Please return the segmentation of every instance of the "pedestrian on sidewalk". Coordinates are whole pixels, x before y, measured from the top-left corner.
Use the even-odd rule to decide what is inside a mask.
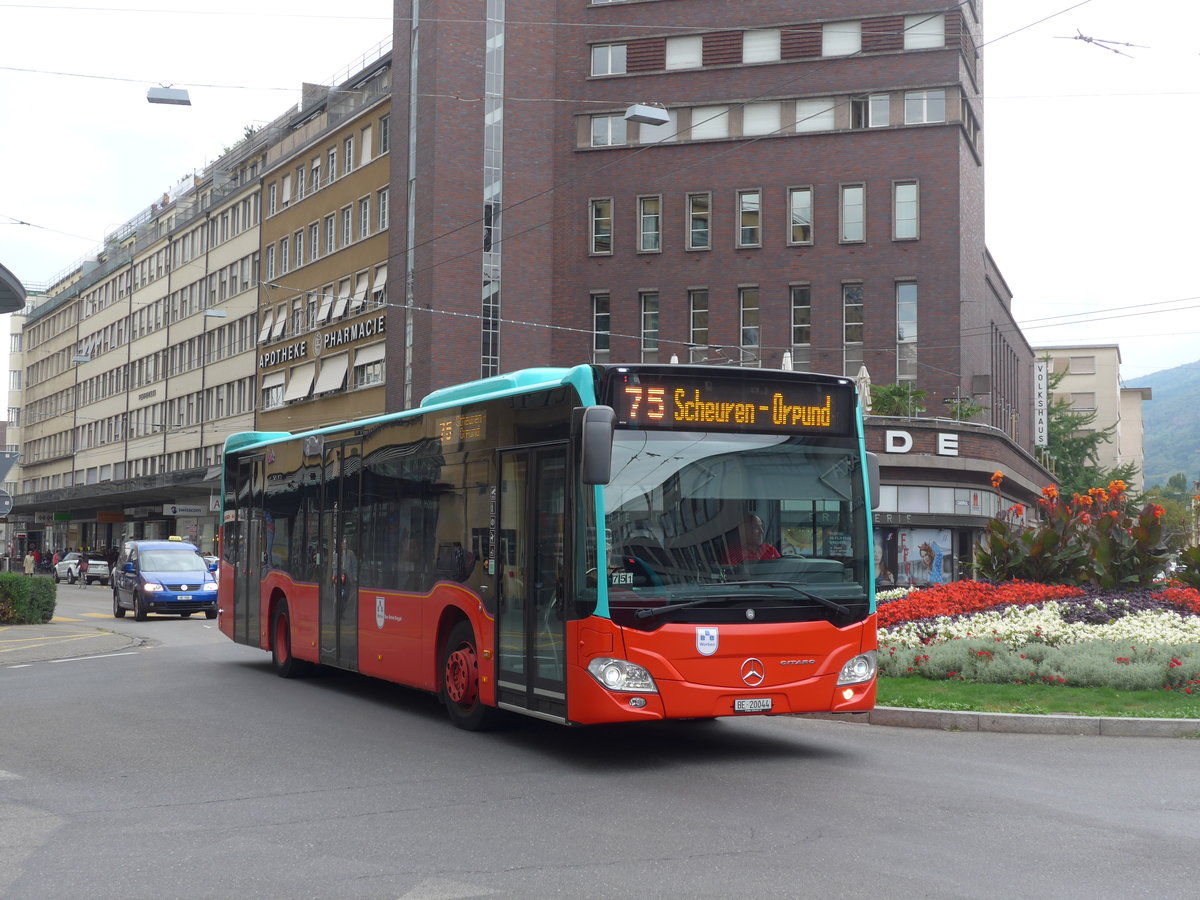
[[[86,553],[81,553],[79,565],[79,579],[80,587],[86,587],[87,583],[87,574],[89,565],[89,561]]]
[[[24,573],[28,576],[32,577],[35,571],[36,561],[32,551],[28,549],[23,561]]]

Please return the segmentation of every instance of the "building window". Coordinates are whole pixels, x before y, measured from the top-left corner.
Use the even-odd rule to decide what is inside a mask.
[[[885,127],[890,124],[890,94],[883,93],[851,97],[851,127],[857,129]]]
[[[641,322],[641,345],[643,362],[657,362],[657,353],[659,345],[659,296],[657,292],[643,292],[640,296]]]
[[[382,188],[377,193],[378,230],[381,232],[387,232],[389,225],[389,188]]]
[[[1096,410],[1096,396],[1094,392],[1076,392],[1070,394],[1070,407],[1072,411],[1081,412],[1088,412]]]
[[[325,217],[325,255],[331,255],[336,249],[336,241],[335,218],[334,214],[330,214]]]
[[[709,250],[711,245],[711,197],[707,192],[698,194],[689,194],[687,198],[688,212],[688,250]]]
[[[310,193],[314,193],[318,191],[321,186],[321,181],[320,177],[321,169],[321,159],[318,157],[313,159],[311,164],[310,187]]]
[[[905,124],[941,123],[945,121],[945,89],[906,92],[904,96],[905,100]]]
[[[945,47],[945,13],[907,15],[904,20],[904,50],[927,49],[939,49]]]
[[[289,239],[285,237],[280,239],[279,244],[279,256],[280,274],[286,274],[289,270],[290,263],[289,246]]]
[[[274,215],[277,210],[277,183],[271,183],[268,188],[268,215]]]
[[[639,239],[639,251],[648,252],[656,252],[661,250],[661,199],[657,197],[640,197],[638,201]]]
[[[343,146],[343,175],[348,175],[354,170],[354,136],[349,136],[344,139]]]
[[[327,183],[331,183],[337,178],[337,151],[336,147],[331,147],[327,154]]]
[[[275,266],[275,258],[276,250],[275,245],[271,244],[266,247],[265,269],[266,271],[266,280],[270,281],[276,276]]]
[[[1073,375],[1092,375],[1096,374],[1095,356],[1078,356],[1076,357],[1070,357],[1067,373]]]
[[[369,164],[373,158],[373,128],[370,124],[361,129],[360,150],[361,157],[360,164],[364,166]]]
[[[369,197],[358,200],[359,212],[359,239],[367,237],[370,233],[370,228],[371,224],[370,217],[370,204]]]
[[[596,359],[607,358],[611,348],[611,317],[610,294],[592,294],[593,341],[593,349]]]
[[[828,99],[804,99],[796,101],[796,117],[793,129],[798,133],[826,131],[833,130],[835,126],[835,103]]]
[[[261,409],[269,409],[283,405],[285,375],[281,371],[263,376],[261,391]]]
[[[380,143],[379,150],[380,154],[388,153],[390,144],[390,115],[385,115],[380,118],[379,139]]]
[[[760,333],[760,308],[759,289],[755,287],[739,288],[740,334],[744,361],[757,364],[759,360]]]
[[[761,246],[761,193],[755,189],[748,191],[739,191],[737,196],[738,210],[738,247],[754,247]]]
[[[613,203],[610,198],[591,200],[590,229],[590,247],[589,252],[594,255],[611,255],[613,247],[612,221]]]
[[[915,381],[917,377],[917,340],[918,336],[917,315],[918,287],[915,282],[898,282],[896,286],[897,344],[897,369],[896,376],[898,381]]]
[[[709,345],[709,292],[705,290],[691,290],[689,294],[689,313],[690,317],[689,338],[690,345],[689,350],[691,362],[698,363],[707,360]]]
[[[591,73],[594,77],[626,73],[626,45],[621,43],[596,45],[592,47],[591,64]]]
[[[789,216],[789,224],[788,243],[794,245],[813,244],[812,197],[813,192],[811,187],[789,188],[788,200]]]
[[[781,106],[779,102],[755,102],[746,104],[743,108],[743,115],[742,132],[743,136],[767,135],[779,132],[781,127]]]
[[[864,315],[863,288],[862,284],[845,284],[842,289],[843,301],[843,317],[844,363],[843,374],[850,377],[856,376],[863,363]]]
[[[865,240],[865,185],[842,185],[841,191],[840,242],[861,242]]]
[[[341,209],[342,225],[342,230],[341,245],[344,247],[351,245],[353,238],[353,226],[352,209],[349,205]]]
[[[305,234],[302,229],[294,233],[293,237],[295,260],[294,268],[301,268],[304,264],[304,240]]]
[[[691,118],[692,122],[690,132],[692,140],[727,138],[729,134],[729,106],[703,106],[693,108]]]
[[[352,380],[352,388],[357,389],[382,384],[384,380],[385,362],[385,346],[381,343],[361,348],[356,352],[354,365],[351,376]]]
[[[313,223],[310,225],[309,246],[310,262],[315,261],[319,258],[320,246],[320,223]]]
[[[665,66],[666,70],[696,68],[702,65],[703,40],[701,35],[670,37],[665,41]]]
[[[781,57],[781,29],[766,29],[764,30],[750,30],[743,32],[742,53],[742,60],[744,64],[779,61]]]
[[[812,312],[811,303],[811,288],[807,285],[792,285],[790,289],[791,315],[791,342],[793,349],[793,364],[796,368],[805,369],[810,365]]]
[[[858,53],[861,48],[861,23],[857,21],[826,23],[822,26],[822,56],[843,56]]]
[[[644,145],[676,141],[679,137],[678,110],[665,110],[667,117],[667,121],[659,126],[645,123],[638,123],[638,143]]]
[[[605,115],[591,117],[591,147],[624,145],[627,141],[626,130],[626,122],[622,115]]]
[[[893,239],[898,240],[911,240],[919,238],[919,190],[916,182],[896,182],[893,186]]]

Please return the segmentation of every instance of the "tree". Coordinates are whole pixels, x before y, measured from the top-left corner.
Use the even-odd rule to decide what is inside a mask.
[[[1181,472],[1170,476],[1165,485],[1151,487],[1144,494],[1145,500],[1161,505],[1164,509],[1164,541],[1173,552],[1177,553],[1190,544],[1191,529],[1192,496],[1186,475]]]
[[[900,382],[895,384],[871,385],[871,415],[881,416],[914,417],[926,411],[923,402],[928,392],[915,388],[910,382]]]

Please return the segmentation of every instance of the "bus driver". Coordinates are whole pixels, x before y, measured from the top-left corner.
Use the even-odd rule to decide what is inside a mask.
[[[738,565],[748,561],[780,559],[782,555],[774,546],[764,541],[765,530],[761,518],[754,514],[746,514],[739,527],[740,542],[727,548],[724,562],[728,565]]]

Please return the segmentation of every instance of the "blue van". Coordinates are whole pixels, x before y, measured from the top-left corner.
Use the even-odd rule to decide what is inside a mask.
[[[138,621],[145,620],[149,613],[176,615],[186,618],[197,612],[203,612],[209,620],[217,617],[217,564],[208,562],[196,546],[174,536],[166,540],[138,540],[125,543],[111,578],[113,589],[113,616],[123,618],[130,609]]]

